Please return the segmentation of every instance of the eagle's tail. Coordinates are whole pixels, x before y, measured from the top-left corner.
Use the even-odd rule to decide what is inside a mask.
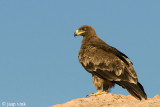
[[[138,82],[137,84],[127,82],[123,81],[116,81],[117,84],[128,90],[129,93],[136,98],[140,100],[145,99],[146,101],[147,97],[147,96],[142,85]]]

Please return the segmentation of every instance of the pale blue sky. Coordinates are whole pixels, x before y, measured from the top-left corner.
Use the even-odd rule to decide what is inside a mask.
[[[127,55],[134,64],[134,67],[138,75],[140,83],[144,86],[147,95],[151,98],[157,94],[160,94],[160,78],[159,80],[160,73],[159,69],[160,63],[160,7],[160,0],[82,0],[8,0],[0,0],[0,107],[2,102],[26,102],[27,107],[48,107],[57,104],[64,103],[73,99],[85,97],[88,94],[96,92],[96,90],[92,83],[91,75],[85,71],[78,61],[78,52],[80,48],[82,37],[77,37],[76,40],[73,36],[74,31],[78,29],[81,25],[87,24],[92,26],[96,29],[97,35],[107,43],[115,47]],[[111,90],[111,93],[118,94],[128,95],[128,92],[117,85],[115,88]]]

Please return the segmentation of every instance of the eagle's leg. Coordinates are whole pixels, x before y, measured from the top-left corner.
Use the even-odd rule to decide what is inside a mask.
[[[104,80],[103,87],[103,92],[108,93],[110,88],[111,88],[116,84],[114,82],[106,80]]]
[[[97,93],[95,93],[87,95],[88,96],[93,96],[100,95],[106,93],[106,91],[103,91],[102,93],[102,89],[104,80],[96,75],[92,74],[92,78],[93,84],[96,88],[97,89]]]

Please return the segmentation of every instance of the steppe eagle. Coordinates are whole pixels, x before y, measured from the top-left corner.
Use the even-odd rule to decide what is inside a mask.
[[[145,99],[147,99],[147,96],[145,92],[143,87],[138,81],[137,75],[132,65],[132,63],[127,56],[115,48],[110,46],[107,44],[96,35],[96,31],[92,27],[88,25],[83,25],[85,26],[81,26],[74,34],[74,36],[78,36],[79,35],[83,36],[83,38],[80,50],[78,54],[79,61],[84,68],[85,68],[85,70],[92,74],[92,78],[93,84],[96,88],[97,89],[97,93],[90,94],[89,96],[103,94],[103,93],[107,93],[109,89],[113,87],[116,83],[117,84],[128,90],[129,93],[136,98],[140,100]]]

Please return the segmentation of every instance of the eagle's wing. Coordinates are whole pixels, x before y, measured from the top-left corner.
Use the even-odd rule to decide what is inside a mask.
[[[91,46],[96,47],[97,47],[98,50],[98,48],[103,50],[107,52],[109,52],[117,56],[118,57],[124,62],[128,65],[130,64],[134,65],[133,64],[124,53],[121,52],[115,48],[107,45],[108,44],[103,43],[101,44],[90,44]]]
[[[102,78],[107,79],[111,81],[127,81],[131,83],[137,83],[137,77],[136,73],[133,68],[132,65],[132,64],[129,60],[127,56],[114,48],[108,46],[102,45],[88,44],[90,45],[86,45],[85,50],[80,50],[79,54],[79,58],[80,62],[85,69],[90,72],[95,73]]]

